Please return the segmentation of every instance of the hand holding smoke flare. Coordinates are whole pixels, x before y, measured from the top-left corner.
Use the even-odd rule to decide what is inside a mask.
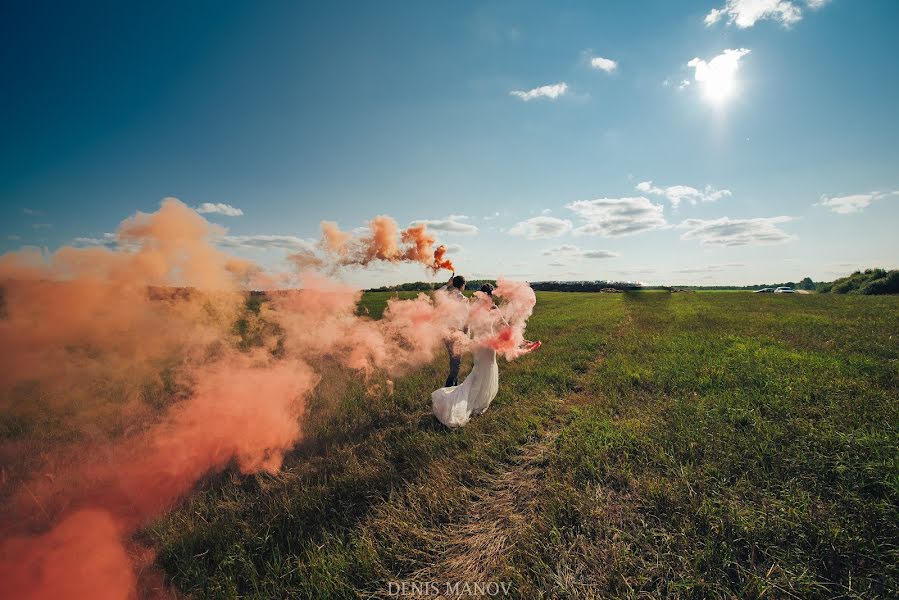
[[[220,251],[214,241],[224,233],[177,199],[166,199],[156,213],[135,215],[120,224],[117,248],[62,248],[49,255],[27,250],[0,255],[0,276],[4,313],[0,321],[0,407],[6,409],[18,384],[27,383],[68,427],[65,438],[82,441],[60,443],[52,452],[41,452],[34,468],[5,483],[6,509],[0,518],[0,598],[123,598],[136,596],[136,578],[123,540],[183,498],[206,473],[224,470],[233,459],[242,473],[279,470],[285,454],[301,438],[305,402],[323,376],[311,366],[325,362],[342,366],[347,373],[400,375],[431,362],[458,321],[469,322],[474,335],[466,344],[488,344],[510,360],[522,354],[523,331],[536,299],[528,284],[501,280],[495,294],[504,301],[498,309],[486,311],[422,294],[411,300],[391,300],[381,321],[355,315],[362,292],[319,275],[304,273],[302,290],[269,291],[257,318],[260,334],[256,350],[241,349],[232,324],[246,315],[247,287],[273,281],[258,266]],[[453,268],[422,225],[400,232],[394,220],[383,215],[372,220],[365,234],[354,236],[324,222],[318,252],[295,260],[299,267],[316,260],[319,267],[368,264],[376,260],[417,262],[430,269]],[[179,393],[156,407],[143,398],[150,383],[159,382],[161,365]],[[100,380],[124,396],[118,405],[96,388]]]

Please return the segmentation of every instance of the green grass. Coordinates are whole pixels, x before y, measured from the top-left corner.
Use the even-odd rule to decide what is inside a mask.
[[[861,597],[894,597],[899,591],[899,410],[896,330],[899,320],[897,298],[843,302],[824,297],[785,298],[703,295],[630,295],[624,299],[633,322],[627,334],[613,339],[606,358],[590,377],[589,394],[594,401],[572,412],[558,439],[557,452],[547,470],[549,487],[559,491],[544,496],[535,547],[521,548],[522,555],[539,557],[517,589],[542,592],[559,559],[577,561],[568,548],[597,560],[583,582],[605,595],[668,594],[691,597]]]
[[[776,296],[745,293],[667,293],[589,294],[540,292],[527,337],[545,341],[540,351],[500,366],[500,392],[489,411],[460,430],[446,430],[431,416],[429,394],[445,378],[446,356],[396,382],[394,394],[371,393],[371,384],[327,365],[304,422],[305,436],[278,475],[241,476],[233,469],[204,481],[190,498],[138,535],[158,550],[157,561],[178,591],[197,598],[342,598],[386,594],[388,583],[429,575],[429,580],[462,572],[452,560],[472,537],[498,543],[476,556],[486,579],[511,582],[514,598],[676,597],[697,598],[893,598],[899,591],[899,296]],[[176,392],[164,374],[142,392],[153,406],[164,406]],[[234,329],[250,346],[263,328],[250,308]],[[36,425],[23,417],[0,419],[5,437],[27,437]],[[379,319],[391,293],[365,294],[359,312]]]
[[[514,528],[491,578],[512,582],[516,598],[676,596],[683,597],[894,597],[899,591],[899,342],[899,298],[642,293],[617,295],[542,293],[527,334],[546,343],[539,352],[501,366],[501,391],[489,412],[458,432],[444,429],[429,415],[429,393],[443,378],[444,359],[398,382],[394,396],[364,399],[361,382],[338,378],[313,401],[306,438],[277,477],[223,475],[144,533],[160,550],[158,560],[181,591],[200,597],[353,597],[361,593],[384,593],[388,582],[406,579],[440,559],[448,541],[435,535],[466,523],[487,482],[515,469],[521,452],[544,439],[550,446],[537,463],[539,482],[522,527]],[[370,294],[363,299],[364,311],[379,317],[389,294]]]

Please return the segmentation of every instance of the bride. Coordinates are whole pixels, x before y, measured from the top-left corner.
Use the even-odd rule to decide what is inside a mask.
[[[431,394],[433,412],[440,422],[449,427],[457,427],[465,425],[471,416],[484,413],[498,392],[498,366],[496,360],[496,351],[487,345],[476,343],[473,350],[474,361],[472,370],[460,385],[440,388]],[[484,308],[490,310],[498,308],[493,304],[493,286],[486,284],[481,288],[482,295],[479,295],[476,301],[486,303]],[[476,340],[480,338],[487,338],[490,331],[472,331]]]

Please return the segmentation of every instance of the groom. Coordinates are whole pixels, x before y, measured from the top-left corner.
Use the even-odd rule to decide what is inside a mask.
[[[461,364],[461,353],[454,348],[454,343],[452,337],[447,337],[446,344],[450,360],[450,370],[444,387],[449,387],[458,385],[458,377]],[[453,301],[462,302],[468,302],[462,292],[464,290],[466,281],[463,276],[454,274],[449,280],[446,285],[440,288],[437,292],[447,294]]]

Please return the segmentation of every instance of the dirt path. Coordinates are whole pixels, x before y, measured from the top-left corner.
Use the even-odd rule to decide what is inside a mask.
[[[464,520],[451,524],[439,532],[440,545],[444,550],[434,563],[408,576],[408,581],[467,582],[487,582],[495,579],[495,573],[500,569],[512,546],[524,533],[532,519],[544,468],[544,458],[551,449],[559,430],[555,428],[539,440],[525,446],[508,469],[489,479],[485,477],[472,491],[472,498],[466,511]]]

